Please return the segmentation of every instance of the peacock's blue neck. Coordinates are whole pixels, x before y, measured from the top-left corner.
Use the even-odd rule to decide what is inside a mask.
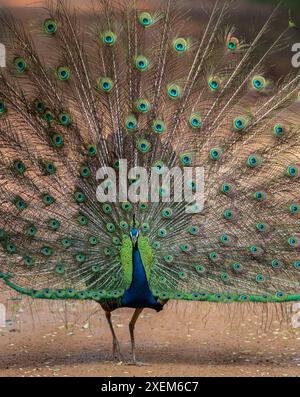
[[[153,295],[149,287],[149,286],[142,260],[138,247],[135,246],[133,250],[133,269],[132,282],[130,287],[125,293],[123,297],[121,302],[123,307],[131,307],[135,308],[140,307],[144,307],[157,308],[157,299]]]

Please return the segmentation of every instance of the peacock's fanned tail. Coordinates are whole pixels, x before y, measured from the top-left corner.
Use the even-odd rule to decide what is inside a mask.
[[[207,17],[206,25],[198,27],[198,32],[192,36],[183,11],[170,0],[163,1],[159,10],[143,10],[136,0],[132,4],[102,0],[92,1],[87,18],[81,19],[63,0],[49,1],[45,21],[35,21],[29,28],[9,15],[3,15],[0,41],[7,46],[7,66],[0,71],[0,279],[16,291],[36,298],[59,299],[120,299],[132,281],[132,245],[128,235],[133,224],[140,230],[139,248],[152,293],[162,299],[204,300],[215,302],[280,302],[300,299],[300,74],[296,71],[277,81],[268,75],[268,65],[275,52],[287,42],[292,27],[276,32],[272,41],[264,42],[278,7],[248,43],[236,35],[234,28],[223,23],[231,3],[215,1]],[[96,198],[100,182],[96,172],[102,167],[111,167],[120,176],[124,166],[122,161],[127,160],[128,169],[137,165],[160,175],[167,168],[204,167],[204,209],[198,213],[186,211],[186,203],[166,200],[172,189],[181,181],[175,177],[171,186],[161,186],[159,201],[144,200],[102,203]],[[129,175],[129,189],[138,189],[139,179]],[[202,182],[192,178],[185,182],[192,191]]]

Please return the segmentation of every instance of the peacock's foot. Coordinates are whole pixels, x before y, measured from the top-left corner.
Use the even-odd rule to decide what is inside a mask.
[[[140,361],[134,360],[127,362],[127,365],[135,366],[140,367],[145,366],[149,366],[152,364],[145,363]]]

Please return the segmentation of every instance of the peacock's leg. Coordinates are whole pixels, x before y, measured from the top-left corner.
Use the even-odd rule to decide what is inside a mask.
[[[111,312],[106,311],[105,314],[112,334],[113,340],[113,356],[115,360],[120,362],[124,360],[123,359],[120,349],[120,346],[114,330],[113,325],[111,319]]]
[[[132,362],[129,364],[138,365],[144,365],[146,364],[137,361],[136,358],[135,349],[135,345],[134,330],[136,322],[139,316],[143,310],[143,308],[136,308],[135,311],[129,324],[129,328],[131,340],[132,352]]]

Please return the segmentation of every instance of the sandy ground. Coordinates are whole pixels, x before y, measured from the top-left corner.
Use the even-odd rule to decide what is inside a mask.
[[[293,313],[291,313],[287,323],[280,323],[273,309],[263,313],[261,307],[221,306],[210,304],[191,303],[178,305],[168,304],[164,311],[158,314],[150,310],[145,310],[137,323],[136,333],[138,358],[150,365],[139,367],[135,367],[122,363],[113,363],[111,352],[111,336],[103,313],[95,303],[33,303],[14,301],[7,301],[7,327],[0,329],[0,376],[40,377],[93,376],[246,376],[300,376],[300,330],[294,312],[294,327],[291,322]],[[114,313],[113,320],[122,348],[125,360],[130,360],[130,349],[128,323],[132,314],[132,310],[122,309]]]

